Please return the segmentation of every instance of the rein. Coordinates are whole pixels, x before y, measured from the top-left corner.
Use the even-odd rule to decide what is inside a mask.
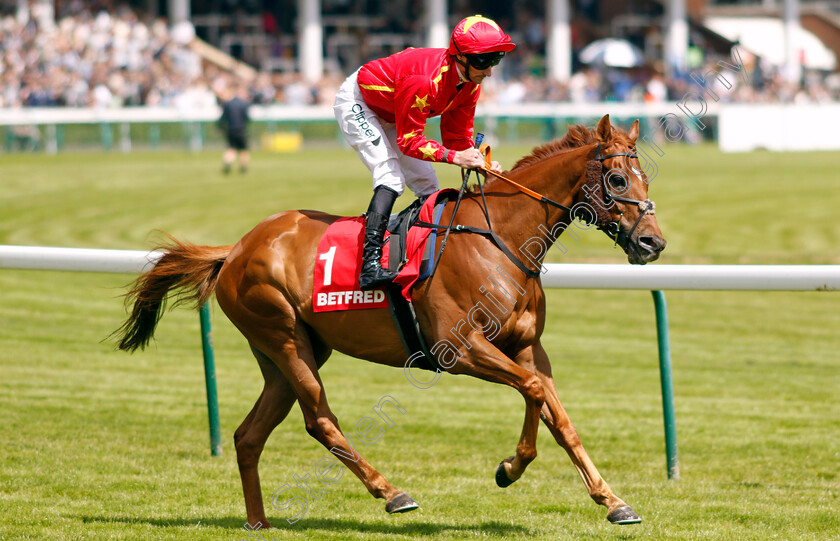
[[[639,210],[639,215],[626,237],[630,238],[644,216],[648,214],[655,214],[655,203],[648,199],[639,200],[616,195],[609,190],[603,168],[604,160],[616,157],[638,158],[636,152],[601,155],[601,143],[598,142],[595,151],[595,157],[586,163],[586,185],[593,191],[600,191],[604,206],[597,204],[595,219],[587,222],[592,223],[609,234],[609,228],[614,225],[616,245],[621,234],[620,223],[622,212],[617,222],[611,221],[606,211],[611,205],[613,201],[628,204],[635,204]],[[465,173],[462,168],[462,184],[449,225],[443,226],[420,221],[415,224],[420,226],[446,230],[446,234],[439,250],[432,276],[440,261],[449,232],[468,232],[489,237],[514,264],[528,276],[534,278],[540,276],[540,272],[530,269],[516,257],[492,229],[486,202],[483,185],[479,180],[478,185],[482,200],[482,209],[489,229],[484,229],[463,225],[453,225],[455,214],[465,191],[470,170]],[[476,169],[486,176],[491,175],[512,186],[522,193],[540,202],[566,211],[573,220],[572,209],[553,200],[496,172],[491,170],[491,150],[488,144],[480,144],[479,150],[485,155],[485,165]]]
[[[485,176],[490,174],[516,188],[521,192],[543,203],[551,205],[571,213],[571,208],[556,202],[535,191],[520,184],[502,175],[491,170],[490,166],[492,162],[491,157],[491,150],[489,146],[485,144],[481,146],[480,151],[485,154],[485,166],[478,168]],[[481,190],[483,196],[483,187]]]
[[[647,214],[655,214],[655,203],[648,199],[643,201],[615,195],[609,189],[606,182],[606,176],[603,172],[603,162],[607,159],[618,157],[638,158],[637,153],[615,153],[601,156],[601,143],[599,142],[596,147],[594,159],[587,163],[586,174],[586,184],[592,187],[602,189],[602,200],[608,208],[613,201],[629,204],[636,204],[640,211],[638,218],[626,236],[631,237],[643,217]],[[516,188],[521,192],[539,201],[567,211],[572,219],[572,209],[560,204],[500,174],[490,170],[491,158],[491,151],[489,145],[482,145],[481,151],[485,153],[485,166],[480,168],[481,172],[486,176],[490,174]],[[620,233],[620,221],[622,214],[617,222],[612,222],[606,216],[596,217],[595,223],[601,229],[605,230],[614,223],[616,230],[615,237],[616,244]]]

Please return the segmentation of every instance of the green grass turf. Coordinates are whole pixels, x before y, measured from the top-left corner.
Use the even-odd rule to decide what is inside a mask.
[[[564,452],[540,429],[539,456],[519,482],[504,490],[496,488],[492,473],[499,460],[513,453],[521,426],[524,403],[514,391],[467,378],[445,376],[431,390],[412,387],[400,372],[335,354],[322,373],[333,408],[348,431],[384,394],[394,396],[406,409],[380,442],[358,450],[392,482],[413,496],[423,507],[407,515],[389,516],[350,473],[324,491],[295,525],[284,522],[291,512],[267,511],[278,530],[264,534],[265,539],[517,538],[526,539],[837,539],[840,528],[840,425],[839,298],[833,293],[668,292],[682,481],[667,482],[653,310],[648,291],[551,291],[544,343],[552,359],[560,395],[589,452],[607,481],[645,519],[641,525],[619,528],[606,523],[604,510],[590,500]],[[0,269],[0,539],[246,539],[244,510],[231,435],[260,392],[262,378],[241,337],[214,305],[214,331],[224,456],[210,458],[197,314],[178,308],[164,316],[151,349],[134,355],[117,352],[104,338],[126,317],[119,297],[132,276]],[[318,208],[337,213],[361,213],[369,196],[367,172],[347,150],[320,149],[285,155],[256,153],[249,174],[222,176],[216,153],[13,155],[0,158],[4,190],[0,203],[0,244],[145,249],[162,236],[149,232],[159,228],[196,243],[230,244],[268,214],[287,208]],[[712,147],[667,147],[651,191],[668,245],[663,263],[839,263],[840,227],[834,211],[840,204],[837,153],[723,155]],[[269,439],[261,465],[264,497],[311,471],[328,452],[306,434],[297,408]],[[592,231],[552,261],[624,261],[609,240]],[[530,148],[494,148],[494,155],[509,167]],[[456,185],[454,169],[440,169],[444,185]]]

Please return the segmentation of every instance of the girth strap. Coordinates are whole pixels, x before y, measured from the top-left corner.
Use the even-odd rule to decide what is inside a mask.
[[[417,357],[416,366],[422,369],[441,372],[441,368],[427,346],[419,326],[413,304],[403,297],[400,286],[390,283],[385,289],[391,314],[401,340],[406,351],[414,364],[414,359],[420,351],[423,357]]]

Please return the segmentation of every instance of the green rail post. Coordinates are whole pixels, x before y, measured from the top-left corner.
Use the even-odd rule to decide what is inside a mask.
[[[664,293],[658,290],[651,291],[655,306],[662,399],[665,434],[667,465],[667,477],[672,480],[679,480],[680,476],[677,446],[676,426],[673,391],[667,308]]]
[[[208,412],[210,434],[211,452],[212,456],[220,456],[222,451],[219,414],[214,357],[209,303],[203,303],[200,308],[200,321],[202,337],[202,345],[204,362]]]
[[[104,122],[99,124],[102,144],[105,151],[110,151],[113,145],[114,140],[114,136],[111,124]]]
[[[160,140],[160,125],[156,123],[149,126],[149,144],[152,149],[157,150],[159,146]]]

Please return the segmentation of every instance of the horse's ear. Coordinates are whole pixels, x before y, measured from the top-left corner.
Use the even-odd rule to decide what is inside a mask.
[[[597,139],[603,143],[605,143],[609,141],[611,137],[611,130],[612,130],[609,117],[609,114],[606,114],[600,121],[598,125],[596,133]]]
[[[628,137],[630,138],[631,142],[635,144],[639,134],[639,121],[640,120],[636,119],[628,132]]]

